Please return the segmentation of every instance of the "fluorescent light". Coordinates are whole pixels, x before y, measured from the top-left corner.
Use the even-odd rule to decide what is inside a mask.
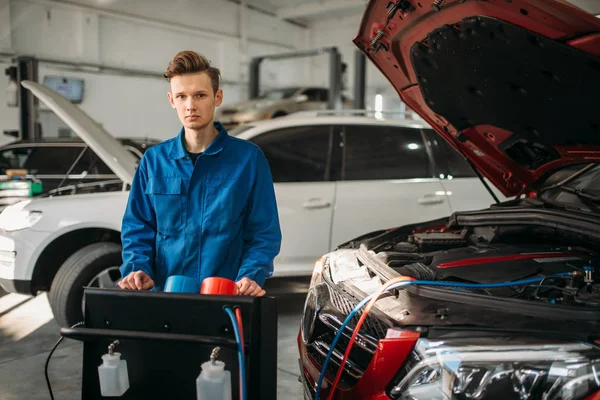
[[[383,98],[381,94],[377,94],[375,97],[375,118],[381,119],[383,117],[382,113],[383,107]]]
[[[407,145],[410,150],[415,150],[419,149],[419,145],[415,143],[411,143]]]
[[[377,94],[375,97],[375,111],[380,112],[384,111],[383,110],[383,98],[381,94]]]

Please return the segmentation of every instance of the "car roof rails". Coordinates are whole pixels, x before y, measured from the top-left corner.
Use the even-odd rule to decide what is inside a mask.
[[[380,111],[361,109],[348,109],[334,110],[329,109],[325,110],[300,111],[295,113],[288,114],[288,117],[309,117],[332,116],[361,116],[384,120],[389,119],[416,120],[422,121],[422,118],[416,113],[409,109],[403,110],[386,110]]]

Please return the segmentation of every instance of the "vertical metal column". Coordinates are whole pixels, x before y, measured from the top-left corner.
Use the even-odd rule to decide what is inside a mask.
[[[258,97],[260,93],[260,65],[263,60],[264,59],[260,57],[256,57],[251,60],[249,74],[249,99],[254,99]]]
[[[353,108],[358,110],[365,109],[366,98],[366,56],[360,51],[356,51],[355,54],[354,85],[354,89]]]
[[[24,80],[38,81],[38,62],[35,58],[23,56],[16,59],[18,65],[17,69],[18,73],[18,77],[17,81],[19,85],[19,114],[20,134],[22,140],[39,139],[41,136],[41,130],[37,120],[37,110],[38,102],[31,92],[23,87],[20,82]]]
[[[341,93],[341,55],[335,46],[329,53],[330,62],[329,79],[330,86],[329,93],[328,109],[332,109],[339,110],[342,108]]]

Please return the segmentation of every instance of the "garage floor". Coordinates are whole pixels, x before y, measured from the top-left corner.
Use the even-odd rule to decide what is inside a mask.
[[[50,399],[44,375],[44,365],[49,352],[59,337],[59,327],[53,319],[45,294],[34,297],[7,294],[0,289],[0,400],[46,400]],[[267,286],[268,293],[278,299],[279,316],[278,321],[278,376],[277,387],[278,399],[302,400],[301,386],[298,380],[298,369],[296,340],[307,283],[303,281],[281,280],[272,279]],[[81,341],[64,340],[54,354],[50,362],[49,375],[56,400],[80,400],[82,347]]]

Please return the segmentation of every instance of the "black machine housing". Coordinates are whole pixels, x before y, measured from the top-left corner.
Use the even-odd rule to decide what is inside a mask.
[[[86,288],[84,296],[85,302],[85,328],[61,328],[61,336],[84,341],[82,389],[82,399],[89,400],[102,399],[97,369],[112,342],[119,339],[119,345],[114,349],[127,361],[130,387],[121,399],[196,399],[196,379],[201,371],[201,364],[209,360],[214,347],[220,347],[219,360],[225,362],[225,369],[231,372],[232,399],[238,399],[239,387],[239,369],[237,345],[231,321],[224,307],[241,308],[244,333],[247,394],[248,399],[276,399],[277,363],[277,348],[273,345],[277,340],[277,312],[275,299],[266,297],[230,296]]]

